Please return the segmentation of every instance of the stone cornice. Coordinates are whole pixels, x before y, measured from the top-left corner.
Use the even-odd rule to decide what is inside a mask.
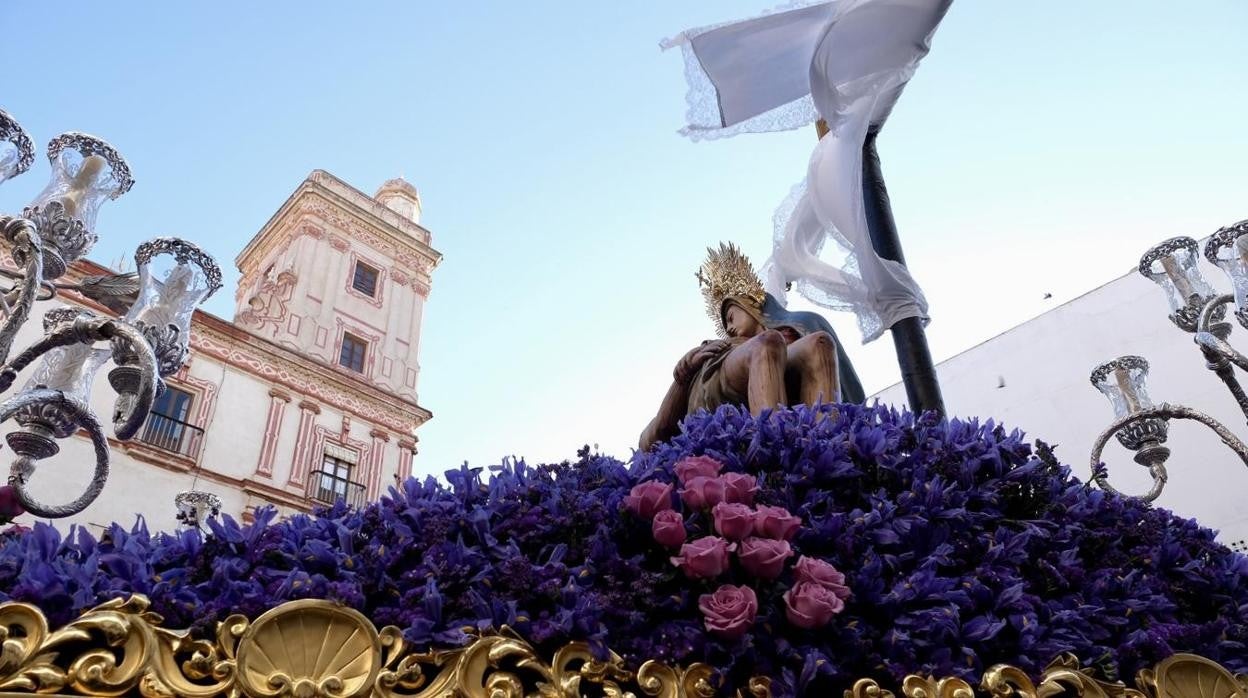
[[[345,222],[356,232],[371,233],[378,245],[398,258],[408,258],[420,261],[415,266],[431,271],[442,259],[442,255],[430,246],[430,234],[428,230],[393,211],[360,191],[322,170],[314,170],[252,239],[236,258],[236,265],[245,276],[268,257],[267,252],[277,244],[294,237],[297,233],[294,225],[287,225],[303,211],[314,207],[315,200],[320,200],[337,212],[346,214]]]
[[[193,350],[242,369],[267,381],[281,385],[300,395],[313,398],[366,421],[395,431],[406,432],[430,419],[432,414],[417,404],[352,377],[343,375],[311,358],[252,334],[214,315],[197,311],[194,317],[191,345]]]

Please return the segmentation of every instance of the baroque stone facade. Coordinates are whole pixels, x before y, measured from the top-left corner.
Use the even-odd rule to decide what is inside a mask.
[[[403,180],[390,180],[372,198],[325,172],[316,170],[304,181],[236,258],[241,275],[234,322],[197,310],[192,323],[191,354],[184,368],[167,382],[171,389],[137,438],[125,443],[112,440],[113,460],[108,495],[65,523],[89,524],[95,529],[113,521],[129,524],[138,512],[155,530],[175,527],[174,494],[193,487],[220,495],[225,513],[247,519],[254,508],[271,503],[287,514],[341,497],[355,504],[378,496],[397,479],[410,475],[418,440],[415,430],[433,415],[417,403],[418,351],[424,305],[441,255],[430,246],[430,232],[419,225],[420,199],[414,187]],[[57,502],[85,482],[90,443],[76,436],[63,443],[61,454],[41,465],[31,487],[48,501]],[[62,303],[78,304],[105,315],[110,311],[86,298],[64,294],[53,302],[36,304],[35,317]],[[97,415],[112,410],[104,369],[96,381]],[[71,279],[111,272],[95,263],[80,261],[70,272]],[[36,340],[36,321],[16,341],[19,348]],[[29,526],[32,517],[22,516],[16,522]]]

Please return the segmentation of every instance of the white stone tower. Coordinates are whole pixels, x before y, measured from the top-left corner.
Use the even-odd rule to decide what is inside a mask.
[[[312,173],[235,259],[241,274],[234,321],[249,331],[306,354],[405,399],[416,402],[419,370],[418,352],[424,305],[431,288],[431,272],[442,258],[431,246],[430,232],[418,224],[422,207],[417,189],[401,178],[386,181],[372,198],[320,169]]]

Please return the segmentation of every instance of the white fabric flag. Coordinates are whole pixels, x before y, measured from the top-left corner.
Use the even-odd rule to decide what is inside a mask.
[[[882,125],[921,58],[929,51],[930,39],[952,0],[834,0],[789,9],[744,21],[686,31],[662,45],[683,47],[689,84],[689,123],[681,132],[695,139],[797,128],[823,118],[832,130],[816,145],[805,180],[777,211],[773,255],[764,266],[769,292],[782,302],[789,282],[804,297],[825,308],[855,311],[865,342],[873,341],[894,323],[909,316],[927,320],[927,305],[920,288],[903,265],[878,257],[870,243],[862,191],[862,149],[869,129]],[[826,259],[824,255],[833,250],[841,252],[839,262]]]

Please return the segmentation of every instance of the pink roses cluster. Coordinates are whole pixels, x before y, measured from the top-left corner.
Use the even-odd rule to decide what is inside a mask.
[[[782,507],[753,504],[758,485],[755,477],[740,473],[721,474],[724,465],[706,455],[682,459],[674,467],[680,487],[679,499],[687,509],[705,515],[717,535],[706,535],[689,540],[688,526],[697,526],[674,507],[674,485],[653,480],[635,486],[625,500],[625,506],[637,516],[651,521],[652,536],[660,545],[680,550],[671,560],[691,579],[714,579],[730,571],[733,554],[744,571],[755,580],[772,581],[780,578],[794,552],[790,543],[802,526],[802,520]],[[849,592],[844,576],[827,562],[802,556],[793,567],[795,582],[784,594],[786,616],[791,624],[808,630],[824,626],[842,609]],[[758,612],[758,596],[750,585],[723,584],[713,593],[700,596],[699,603],[708,631],[730,639],[743,636],[753,624]]]

